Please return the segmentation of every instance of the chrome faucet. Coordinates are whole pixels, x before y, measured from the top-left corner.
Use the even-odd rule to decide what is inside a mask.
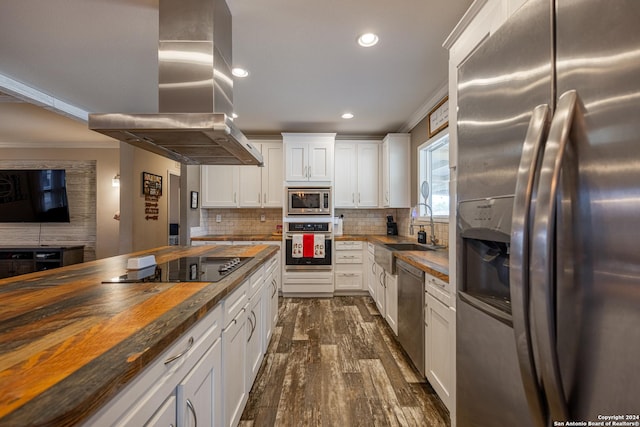
[[[417,215],[417,210],[418,206],[422,205],[428,208],[430,217],[430,234],[429,239],[432,245],[438,245],[438,240],[435,235],[434,223],[433,218],[433,213],[432,209],[429,204],[418,202],[412,210],[410,226],[410,234],[413,235],[414,233],[414,220]]]

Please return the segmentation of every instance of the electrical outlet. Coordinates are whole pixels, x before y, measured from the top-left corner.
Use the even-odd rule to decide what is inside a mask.
[[[220,223],[222,219],[221,214],[217,214],[216,217],[216,222],[219,223]]]
[[[260,220],[261,222],[265,222],[266,220],[266,216],[265,214],[261,214],[260,216]]]

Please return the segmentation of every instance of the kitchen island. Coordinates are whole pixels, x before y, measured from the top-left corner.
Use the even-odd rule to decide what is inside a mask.
[[[171,246],[64,267],[53,271],[41,272],[0,280],[0,419],[1,426],[51,425],[74,425],[80,423],[108,402],[191,327],[204,317],[278,252],[278,248],[266,245],[246,246],[215,246],[181,247]],[[250,261],[217,283],[189,282],[101,283],[124,274],[129,257],[153,254],[159,264],[184,257],[253,257]]]

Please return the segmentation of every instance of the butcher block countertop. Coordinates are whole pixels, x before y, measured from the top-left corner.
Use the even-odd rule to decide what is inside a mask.
[[[449,282],[449,251],[447,247],[443,249],[424,251],[394,251],[394,256],[446,282]],[[403,236],[373,235],[346,235],[335,236],[335,241],[367,241],[375,244],[398,243],[417,243],[416,239],[411,237]]]
[[[86,418],[120,391],[129,380],[142,370],[187,330],[277,252],[278,247],[266,245],[245,246],[208,245],[192,247],[169,246],[0,280],[0,426],[52,425],[59,426],[76,424]],[[100,282],[124,274],[128,257],[154,254],[158,264],[186,256],[254,257],[250,261],[218,283],[193,282],[165,283],[158,282],[104,284]]]

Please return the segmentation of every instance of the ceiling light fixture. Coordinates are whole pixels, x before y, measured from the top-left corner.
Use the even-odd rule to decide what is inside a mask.
[[[232,119],[234,119],[238,118],[238,116],[235,112],[233,113],[232,114]]]
[[[242,68],[237,67],[232,69],[232,74],[237,77],[243,78],[248,76],[248,71]]]
[[[345,113],[340,116],[344,119],[351,119],[355,116],[351,113]]]
[[[358,44],[363,47],[371,47],[377,44],[379,40],[378,36],[376,34],[372,33],[366,33],[361,35],[360,35],[357,40]]]

